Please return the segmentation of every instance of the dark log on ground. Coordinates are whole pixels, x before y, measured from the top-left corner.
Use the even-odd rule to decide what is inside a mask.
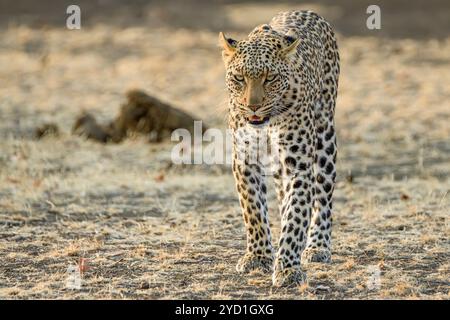
[[[178,128],[182,128],[186,129],[193,134],[194,130],[194,120],[196,120],[193,116],[139,90],[131,90],[126,93],[127,98],[127,102],[121,106],[119,115],[111,122],[105,126],[99,125],[91,114],[85,113],[78,117],[72,129],[72,133],[104,143],[109,142],[113,142],[117,143],[121,141],[131,134],[138,133],[148,135],[149,142],[159,142],[166,138],[170,138],[171,133]],[[203,131],[207,129],[203,124]]]
[[[85,138],[95,140],[104,143],[111,141],[112,136],[110,132],[105,128],[98,124],[94,116],[89,113],[84,112],[81,116],[78,117],[72,129],[73,134],[85,137]]]
[[[59,136],[60,132],[58,127],[57,124],[53,123],[46,123],[36,129],[34,133],[36,138],[39,139],[41,139],[47,136]]]

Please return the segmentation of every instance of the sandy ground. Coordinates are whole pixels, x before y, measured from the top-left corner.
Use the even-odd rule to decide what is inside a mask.
[[[138,4],[107,14],[115,2],[111,1],[103,16],[86,11],[87,22],[79,32],[64,29],[64,19],[55,13],[48,17],[32,15],[33,9],[2,22],[0,52],[0,299],[68,298],[209,299],[213,298],[298,299],[450,299],[450,242],[449,238],[450,186],[450,40],[442,14],[449,13],[449,6],[437,1],[430,1],[430,12],[424,15],[419,4],[402,15],[399,8],[386,7],[386,28],[379,31],[364,31],[365,11],[325,1],[312,4],[224,3],[178,5]],[[269,275],[254,272],[248,276],[237,275],[233,269],[245,246],[244,229],[230,168],[224,165],[175,166],[170,159],[171,143],[149,144],[139,137],[117,145],[102,145],[71,136],[69,132],[76,116],[83,110],[92,111],[103,121],[111,120],[117,113],[125,91],[130,88],[141,88],[205,120],[211,126],[225,128],[226,102],[223,68],[217,44],[217,30],[224,30],[236,38],[242,38],[254,25],[265,22],[279,10],[311,7],[336,24],[342,61],[341,79],[336,118],[339,144],[338,182],[336,191],[333,239],[333,262],[328,265],[313,264],[306,267],[309,284],[289,289],[272,289]],[[57,122],[62,130],[61,136],[37,140],[33,138],[34,128],[48,121]],[[86,260],[81,289],[67,287],[68,267],[78,265],[81,258]],[[275,235],[280,232],[274,193],[270,192],[270,213]],[[416,15],[422,17],[412,27],[401,23]],[[15,9],[5,0],[2,5],[9,10]]]

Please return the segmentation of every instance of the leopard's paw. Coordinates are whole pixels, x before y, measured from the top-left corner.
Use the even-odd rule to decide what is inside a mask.
[[[319,263],[330,263],[331,261],[331,252],[329,249],[317,248],[307,248],[303,251],[302,256],[302,260],[305,264],[318,262]]]
[[[281,270],[276,267],[272,277],[273,286],[278,287],[291,287],[299,285],[306,283],[306,274],[299,268],[289,267]]]
[[[250,253],[246,253],[243,257],[240,258],[236,266],[236,271],[239,273],[247,273],[251,271],[256,269],[260,270],[264,272],[269,272],[272,270],[273,262],[273,258],[268,256],[263,256],[255,255]]]

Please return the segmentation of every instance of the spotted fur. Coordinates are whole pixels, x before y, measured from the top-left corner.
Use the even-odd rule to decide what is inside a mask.
[[[337,150],[334,119],[335,103],[337,95],[339,70],[339,56],[335,36],[331,27],[323,18],[311,11],[295,11],[276,14],[270,23],[256,27],[245,40],[237,41],[223,37],[223,57],[226,67],[226,82],[229,93],[229,125],[233,133],[233,170],[247,234],[247,252],[239,261],[236,268],[238,272],[247,272],[256,268],[273,271],[272,279],[275,286],[283,286],[302,283],[306,279],[300,262],[329,262],[331,257],[332,198],[336,174],[335,166]],[[254,144],[261,132],[267,135],[273,152],[278,153],[278,161],[273,162],[274,170],[273,175],[275,182],[281,218],[281,233],[276,253],[272,245],[266,198],[267,190],[263,165],[259,161],[251,162],[245,157],[240,157],[246,147],[254,148]],[[244,95],[245,88],[251,81],[261,81],[263,88],[263,96],[257,106],[252,106]],[[264,119],[268,123],[256,127],[249,124],[249,120],[252,116],[256,119]]]

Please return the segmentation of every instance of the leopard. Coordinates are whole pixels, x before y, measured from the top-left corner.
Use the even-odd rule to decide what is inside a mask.
[[[246,252],[237,262],[236,271],[243,274],[258,270],[272,274],[272,286],[277,287],[296,286],[307,282],[305,267],[310,263],[331,263],[331,233],[334,191],[336,180],[337,143],[334,114],[337,95],[340,64],[336,35],[330,23],[313,11],[290,11],[277,13],[268,24],[259,25],[244,39],[236,40],[219,32],[219,43],[225,68],[225,80],[228,93],[228,128],[232,134],[232,159],[231,164],[246,233]],[[268,176],[273,177],[280,218],[280,234],[277,248],[273,245],[268,212]],[[258,154],[258,141],[270,141],[270,166]]]

